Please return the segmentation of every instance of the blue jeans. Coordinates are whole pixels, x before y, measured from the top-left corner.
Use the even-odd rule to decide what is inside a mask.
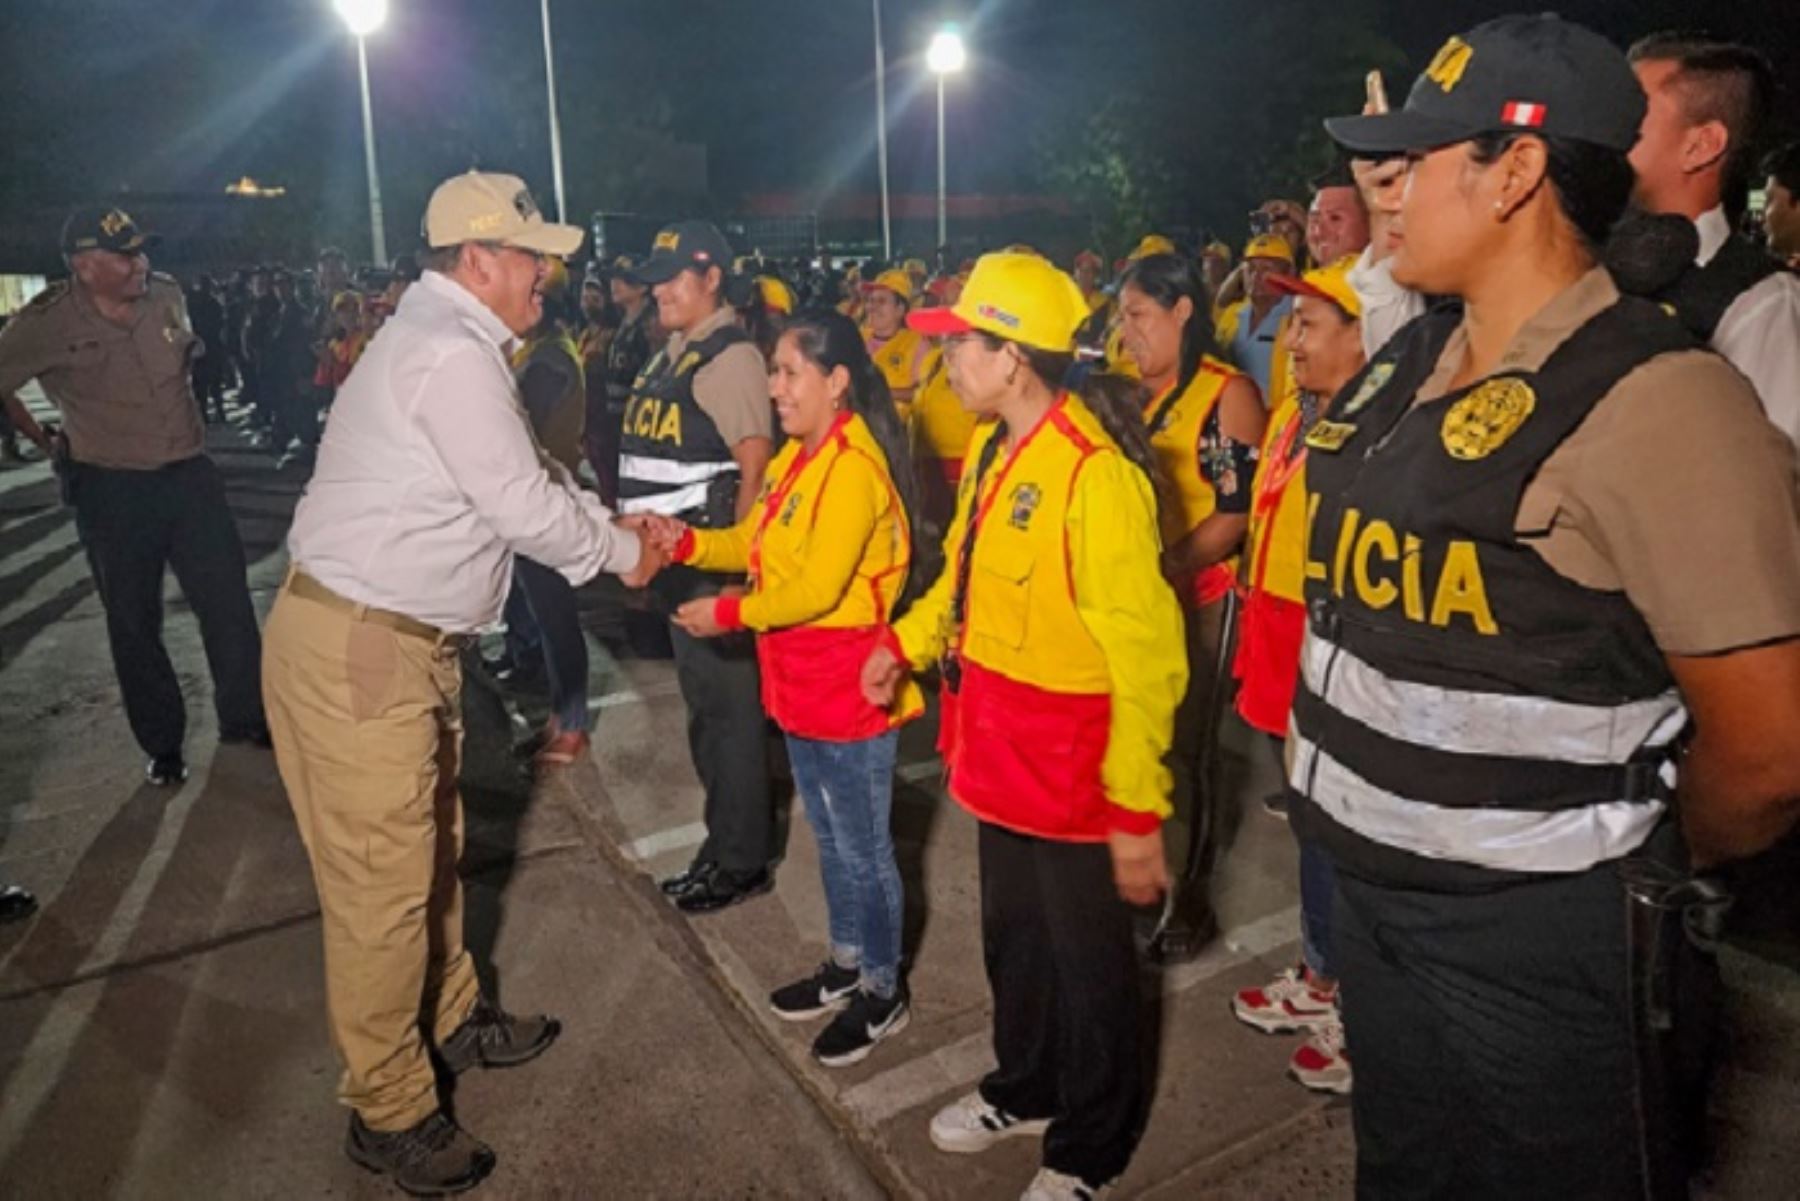
[[[841,967],[859,967],[864,990],[888,998],[898,989],[903,913],[902,887],[890,829],[893,775],[899,731],[892,730],[871,739],[848,742],[817,741],[789,734],[786,738],[793,777],[819,848],[822,881],[827,904],[832,960]]]
[[[592,723],[587,694],[589,658],[574,587],[561,573],[521,556],[514,559],[514,588],[509,596],[508,609],[509,630],[513,619],[512,598],[523,595],[523,615],[530,619],[519,632],[522,643],[536,647],[524,653],[542,653],[545,662],[552,711],[562,732],[590,731]]]
[[[1335,868],[1327,850],[1315,840],[1297,837],[1300,854],[1300,890],[1303,963],[1317,976],[1327,980],[1336,980],[1332,953],[1331,920],[1336,884]]]

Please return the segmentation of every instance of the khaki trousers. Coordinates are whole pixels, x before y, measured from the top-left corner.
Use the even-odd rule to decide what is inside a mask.
[[[329,1024],[344,1069],[338,1094],[373,1130],[404,1130],[430,1115],[439,1105],[424,1036],[441,1043],[468,1017],[478,997],[478,982],[463,941],[462,893],[457,868],[462,842],[462,807],[457,783],[461,744],[460,669],[454,646],[367,622],[282,588],[264,631],[263,690],[277,764],[310,858],[321,906]]]

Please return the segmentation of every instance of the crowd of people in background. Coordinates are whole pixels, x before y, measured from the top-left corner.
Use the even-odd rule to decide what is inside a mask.
[[[1497,21],[1446,43],[1398,114],[1372,86],[1363,116],[1330,125],[1340,151],[1300,198],[1273,197],[1251,213],[1242,242],[1147,233],[1122,256],[1011,245],[970,257],[742,258],[704,221],[674,224],[644,253],[575,262],[540,251],[541,220],[498,249],[453,232],[427,249],[428,291],[443,277],[499,278],[502,251],[539,254],[530,325],[509,325],[513,386],[549,481],[592,494],[621,520],[605,553],[509,537],[505,653],[485,667],[501,683],[545,682],[551,718],[523,750],[548,771],[589,753],[588,664],[569,561],[629,576],[672,639],[696,769],[707,792],[707,843],[662,889],[684,913],[705,913],[760,896],[772,887],[766,720],[779,725],[821,854],[830,927],[828,960],[769,999],[787,1021],[834,1015],[813,1050],[828,1067],[856,1062],[907,1025],[899,881],[887,828],[897,729],[924,711],[914,673],[937,670],[949,791],[982,822],[983,932],[995,1002],[996,1073],[930,1123],[937,1147],[967,1154],[1010,1136],[1046,1133],[1045,1165],[1026,1198],[1091,1201],[1127,1164],[1144,1122],[1132,906],[1157,906],[1156,947],[1192,954],[1218,932],[1207,887],[1219,853],[1211,751],[1229,706],[1286,766],[1269,811],[1297,817],[1302,961],[1232,1001],[1237,1018],[1261,1032],[1303,1034],[1288,1071],[1305,1088],[1355,1096],[1367,1196],[1406,1196],[1406,1172],[1423,1171],[1454,1196],[1500,1196],[1487,1173],[1527,1138],[1492,1113],[1464,1163],[1417,1141],[1426,1117],[1353,1084],[1352,1058],[1411,1091],[1392,1018],[1409,1004],[1368,950],[1376,922],[1396,922],[1389,866],[1468,854],[1467,873],[1538,870],[1489,847],[1426,850],[1361,821],[1408,796],[1344,772],[1366,736],[1347,713],[1426,689],[1444,705],[1498,703],[1337,620],[1338,601],[1446,632],[1499,633],[1477,571],[1416,535],[1333,505],[1351,485],[1402,512],[1404,472],[1370,483],[1348,466],[1405,441],[1407,402],[1461,392],[1440,437],[1450,460],[1482,461],[1533,413],[1535,386],[1600,389],[1552,352],[1626,293],[1662,305],[1618,308],[1640,345],[1597,344],[1627,366],[1709,343],[1738,373],[1692,375],[1697,386],[1759,401],[1747,472],[1765,460],[1767,426],[1800,437],[1800,143],[1758,158],[1774,81],[1754,49],[1674,36],[1647,39],[1625,55],[1548,16]],[[359,271],[329,248],[309,270],[257,266],[186,287],[194,400],[212,423],[234,396],[269,454],[309,470],[335,399],[389,320],[421,277],[412,260]],[[1628,612],[1650,586],[1575,567],[1545,552],[1553,572],[1504,560],[1509,622],[1534,590],[1631,627],[1658,671],[1594,655],[1641,709],[1669,680],[1643,621]],[[1450,298],[1491,313],[1482,256],[1519,262],[1514,290],[1543,289],[1559,331],[1514,321],[1508,382]],[[1492,189],[1493,229],[1403,219],[1409,190],[1443,188],[1445,148],[1467,147],[1465,185]],[[1611,1198],[1629,1165],[1537,1120],[1549,1166]],[[556,1036],[463,998],[438,1024],[453,1039],[470,1004],[492,1054],[536,1054]],[[313,504],[290,593],[356,610],[318,582],[322,544],[347,538]],[[1391,763],[1476,770],[1402,722],[1379,732]],[[1523,660],[1501,699],[1592,709],[1611,693],[1567,697]],[[1677,649],[1722,654],[1796,633],[1776,618]],[[391,1125],[353,1128],[352,1154],[389,1164]],[[1340,485],[1323,502],[1344,532],[1330,554],[1308,457]],[[1586,78],[1527,61],[1543,45],[1593,68]],[[1743,210],[1752,184],[1767,193],[1759,226]],[[1376,414],[1393,423],[1339,456]],[[1396,279],[1395,259],[1410,236],[1411,276]],[[1614,224],[1633,172],[1636,212]],[[1424,934],[1401,957],[1439,953]],[[1435,797],[1424,766],[1406,785]],[[474,174],[445,189],[500,186]],[[1344,896],[1359,900],[1346,943]]]

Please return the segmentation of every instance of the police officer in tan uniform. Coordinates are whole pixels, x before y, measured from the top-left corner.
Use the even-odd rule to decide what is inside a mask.
[[[0,397],[16,427],[47,453],[66,445],[65,484],[102,603],[117,677],[132,732],[150,759],[146,774],[152,784],[173,786],[187,777],[182,745],[187,725],[182,693],[161,636],[164,568],[171,566],[199,622],[213,683],[221,741],[270,745],[260,694],[260,639],[245,580],[245,559],[218,470],[205,453],[203,426],[191,389],[190,362],[203,349],[191,329],[183,294],[174,278],[150,272],[147,253],[156,241],[119,208],[76,210],[63,226],[62,249],[71,277],[45,291],[0,331]],[[14,393],[35,377],[63,416],[60,435],[40,427]]]

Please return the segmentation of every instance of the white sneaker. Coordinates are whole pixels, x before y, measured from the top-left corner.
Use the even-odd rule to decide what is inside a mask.
[[[1285,970],[1269,985],[1239,991],[1232,999],[1231,1006],[1234,1016],[1242,1022],[1266,1033],[1288,1033],[1306,1030],[1317,1030],[1336,1019],[1335,993],[1323,991],[1308,983],[1304,969],[1297,965]]]
[[[1020,1201],[1094,1201],[1110,1192],[1110,1185],[1091,1186],[1078,1177],[1046,1168],[1041,1168],[1021,1196]]]
[[[1025,1135],[1041,1135],[1049,1125],[1048,1119],[1031,1120],[1021,1119],[987,1103],[977,1090],[938,1111],[929,1124],[932,1143],[941,1150],[954,1153],[973,1153],[985,1150],[1004,1138]]]
[[[1345,1050],[1344,1030],[1341,1021],[1335,1019],[1322,1027],[1298,1047],[1289,1061],[1288,1073],[1296,1082],[1313,1091],[1344,1095],[1352,1092],[1352,1068]]]

